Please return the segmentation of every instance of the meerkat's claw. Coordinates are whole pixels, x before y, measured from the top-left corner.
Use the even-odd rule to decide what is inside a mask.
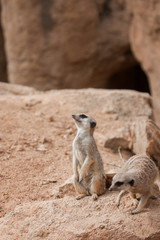
[[[141,210],[138,210],[136,207],[136,209],[131,211],[132,216],[133,215],[137,214],[141,212]]]
[[[119,208],[120,204],[118,200],[116,203],[116,207]]]
[[[76,199],[77,200],[79,200],[89,195],[86,194],[81,194],[77,196]]]
[[[81,198],[82,197],[78,196],[77,195],[76,200],[80,200]]]
[[[138,213],[139,212],[131,211],[131,214],[134,215]]]

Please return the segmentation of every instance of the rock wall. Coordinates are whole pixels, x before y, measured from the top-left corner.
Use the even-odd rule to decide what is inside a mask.
[[[159,125],[160,123],[160,93],[159,95],[160,89],[160,69],[159,65],[160,59],[160,54],[159,50],[160,46],[160,42],[159,38],[160,34],[160,2],[156,0],[144,1],[146,0],[136,0],[134,1],[130,1],[130,6],[133,12],[133,16],[130,29],[130,38],[132,49],[136,57],[145,71],[149,79],[150,86],[153,97],[154,109],[155,117]]]
[[[159,38],[160,30],[159,26],[160,22],[160,2],[156,0],[145,1],[145,0],[82,0],[77,2],[76,0],[49,0],[45,1],[41,0],[16,0],[12,1],[8,0],[1,0],[2,10],[2,20],[3,32],[5,39],[5,46],[8,64],[8,74],[9,82],[35,87],[40,90],[67,88],[83,88],[87,87],[108,88],[133,88],[137,90],[147,90],[139,85],[144,85],[144,81],[140,83],[136,74],[138,61],[146,74],[143,79],[147,76],[153,97],[154,111],[156,121],[160,126],[160,101],[159,97],[160,85],[159,81],[160,74],[159,65],[160,55],[158,50],[160,43]],[[130,86],[134,86],[134,79],[139,86],[136,88]],[[0,80],[4,81],[5,77],[1,74]],[[0,39],[0,49],[2,49],[1,44]],[[1,68],[4,65],[0,64]]]
[[[129,20],[130,16],[127,12],[127,8],[124,1],[120,0],[99,0],[82,0],[77,2],[76,0],[49,0],[45,1],[41,0],[16,0],[12,1],[8,0],[2,0],[2,20],[6,44],[6,49],[8,61],[8,66],[9,82],[31,86],[41,90],[45,90],[55,88],[70,88],[99,87],[106,88],[108,79],[117,71],[124,69],[135,64],[135,60],[132,55],[130,50],[128,33],[129,29]]]

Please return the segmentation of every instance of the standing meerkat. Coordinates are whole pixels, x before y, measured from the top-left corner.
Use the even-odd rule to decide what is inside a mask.
[[[98,150],[95,140],[93,136],[94,130],[95,130],[96,122],[91,116],[84,114],[76,114],[72,116],[77,128],[77,133],[72,145],[73,149],[73,155],[74,185],[75,189],[80,195],[76,199],[80,199],[88,195],[92,195],[92,197],[95,201],[98,197],[98,196],[104,193],[106,189],[106,176],[104,171],[102,159]]]
[[[152,194],[152,189],[155,182],[158,186],[160,191],[160,178],[159,171],[157,167],[153,161],[148,157],[144,155],[135,155],[128,159],[128,160],[124,165],[120,171],[113,177],[112,184],[109,190],[121,190],[121,191],[118,196],[117,201],[117,207],[119,207],[121,198],[124,195],[128,192],[130,192],[137,206],[137,208],[130,213],[134,214],[139,213],[145,206],[149,198]],[[141,197],[139,202],[136,198],[136,193],[140,193]]]

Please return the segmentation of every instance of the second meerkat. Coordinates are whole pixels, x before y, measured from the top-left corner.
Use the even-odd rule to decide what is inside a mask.
[[[148,156],[144,155],[135,155],[128,159],[128,160],[124,165],[120,171],[113,177],[112,184],[109,190],[121,190],[121,191],[118,196],[117,201],[117,207],[119,207],[121,198],[124,195],[128,192],[130,192],[137,206],[137,208],[130,213],[134,214],[139,213],[145,206],[146,205],[149,198],[150,196],[151,198],[154,182],[158,185],[160,191],[160,178],[159,171],[156,165]],[[136,200],[136,195],[138,192],[141,196],[140,201]]]
[[[76,114],[72,116],[75,122],[77,129],[77,133],[72,145],[73,149],[73,159],[74,181],[74,186],[76,191],[80,194],[76,199],[80,199],[88,195],[92,195],[93,199],[96,200],[98,196],[104,193],[106,189],[106,175],[104,171],[102,159],[98,150],[95,140],[93,136],[94,130],[95,130],[96,122],[91,116],[84,114]]]

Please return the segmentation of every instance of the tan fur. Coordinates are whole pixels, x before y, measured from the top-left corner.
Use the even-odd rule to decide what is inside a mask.
[[[77,115],[72,115],[74,119],[77,129],[77,134],[73,142],[73,159],[74,181],[74,186],[76,191],[80,194],[76,199],[80,199],[88,195],[92,195],[93,199],[96,200],[98,196],[104,193],[106,189],[106,176],[104,171],[102,159],[96,145],[95,139],[94,139],[93,135],[96,124],[94,119],[88,115],[84,114],[75,114]]]
[[[113,177],[112,184],[110,188],[110,190],[121,190],[117,200],[117,206],[121,205],[120,204],[121,197],[127,193],[128,192],[130,192],[132,197],[133,197],[136,204],[138,204],[137,208],[133,211],[132,210],[132,214],[135,214],[140,212],[145,206],[147,202],[149,197],[152,195],[152,191],[154,183],[158,184],[160,191],[160,184],[159,179],[160,181],[159,173],[158,169],[155,164],[150,158],[145,155],[135,155],[129,159],[124,165],[120,171]],[[139,203],[136,198],[136,197],[136,196],[138,192],[141,196]]]

